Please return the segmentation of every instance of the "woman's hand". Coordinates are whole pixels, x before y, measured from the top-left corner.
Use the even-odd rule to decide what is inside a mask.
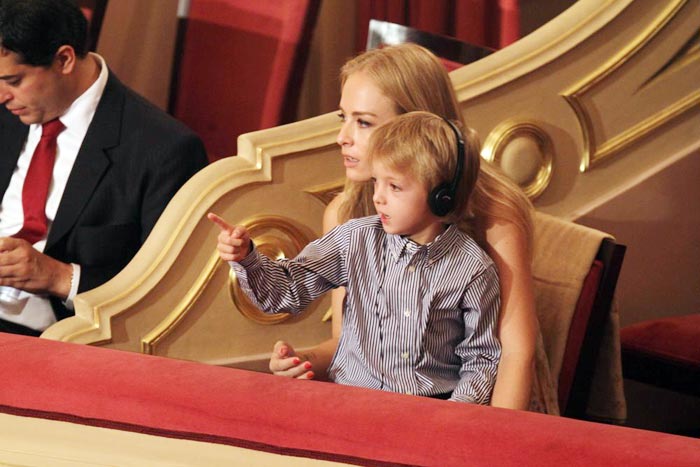
[[[302,379],[314,379],[314,372],[312,371],[312,364],[309,360],[304,361],[296,354],[292,346],[283,341],[277,341],[274,346],[269,365],[269,369],[274,375]]]

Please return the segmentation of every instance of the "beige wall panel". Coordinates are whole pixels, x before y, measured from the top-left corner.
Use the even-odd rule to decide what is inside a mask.
[[[108,5],[97,50],[106,60],[110,67],[122,81],[147,99],[163,109],[167,108],[170,81],[173,57],[173,51],[177,22],[176,16],[178,0],[112,0]]]

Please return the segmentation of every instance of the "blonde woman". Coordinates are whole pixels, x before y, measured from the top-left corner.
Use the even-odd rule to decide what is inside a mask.
[[[342,92],[339,115],[343,123],[337,139],[346,171],[346,183],[343,191],[328,206],[324,215],[324,233],[349,219],[374,214],[367,149],[370,134],[378,127],[403,113],[414,111],[427,111],[466,125],[459,109],[449,76],[437,57],[425,49],[414,44],[404,44],[365,52],[346,63],[341,71]],[[488,163],[483,163],[472,197],[468,225],[464,226],[490,255],[497,267],[501,286],[501,305],[498,334],[502,347],[497,379],[491,399],[492,406],[524,410],[528,408],[533,380],[533,366],[537,328],[531,270],[531,205],[520,189]],[[275,344],[269,366],[273,374],[304,379],[324,379],[340,339],[344,291],[336,289],[332,297],[333,322],[331,339],[302,354],[297,354],[289,343],[280,341]]]

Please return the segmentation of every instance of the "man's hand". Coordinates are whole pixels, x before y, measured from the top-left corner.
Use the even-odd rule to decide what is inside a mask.
[[[32,293],[43,295],[47,294],[56,296],[63,300],[67,298],[70,291],[73,269],[71,265],[59,261],[37,251],[25,240],[9,237],[1,237],[0,242],[0,285],[13,287]]]
[[[249,234],[245,228],[241,226],[233,226],[229,224],[223,219],[215,214],[209,213],[206,217],[220,228],[220,232],[217,238],[217,248],[221,258],[225,261],[231,261],[238,262],[245,258],[250,252],[250,238]]]

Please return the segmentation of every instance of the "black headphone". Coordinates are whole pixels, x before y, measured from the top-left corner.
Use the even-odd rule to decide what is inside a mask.
[[[450,126],[455,134],[457,142],[457,157],[455,173],[451,183],[444,182],[432,189],[428,196],[428,204],[432,213],[438,217],[442,217],[449,213],[454,207],[456,200],[456,193],[462,176],[464,161],[464,141],[461,132],[454,123],[447,119],[443,119]]]

